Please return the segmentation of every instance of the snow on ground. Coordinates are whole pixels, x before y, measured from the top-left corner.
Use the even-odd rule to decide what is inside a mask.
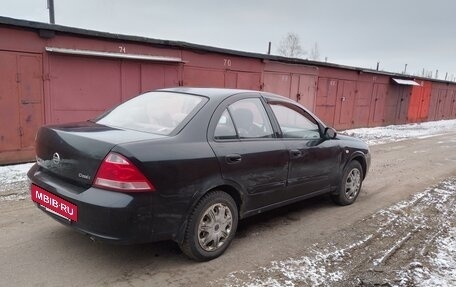
[[[27,163],[25,164],[21,164],[5,166],[0,166],[0,185],[9,184],[26,180],[27,178],[26,174],[33,164],[34,163]]]
[[[451,228],[446,236],[440,237],[435,240],[436,250],[430,259],[430,267],[425,267],[420,264],[416,266],[412,272],[400,272],[399,275],[403,278],[400,284],[405,286],[409,286],[411,277],[416,286],[422,287],[433,286],[438,286],[447,287],[456,286],[456,228]]]
[[[400,125],[392,125],[384,127],[364,128],[354,129],[343,131],[340,133],[360,138],[370,145],[380,144],[400,141],[412,138],[423,138],[443,134],[452,131],[456,131],[456,119],[452,120],[446,120]]]
[[[385,209],[379,211],[357,223],[355,227],[332,236],[328,242],[320,242],[312,246],[303,256],[276,261],[252,271],[238,271],[230,273],[227,277],[211,282],[213,286],[237,286],[250,287],[273,286],[436,286],[456,286],[456,213],[453,209],[456,201],[456,178],[452,178]],[[333,239],[342,237],[342,241]],[[349,237],[343,243],[345,237]]]
[[[421,285],[424,286],[443,286],[446,284],[449,286],[456,286],[456,228],[451,228],[449,232],[448,236],[436,239],[437,251],[434,258],[433,257],[431,261],[435,268],[429,271],[429,279],[424,280]]]
[[[33,163],[28,163],[24,164],[21,164],[4,166],[0,166],[0,201],[25,200],[29,195],[28,183],[27,174],[28,170],[32,167]]]

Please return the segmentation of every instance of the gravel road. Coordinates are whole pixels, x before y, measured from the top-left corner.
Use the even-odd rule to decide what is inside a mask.
[[[243,286],[302,286],[318,284],[322,277],[328,279],[325,283],[341,286],[372,286],[377,284],[413,286],[413,280],[431,266],[424,260],[428,253],[435,252],[440,235],[450,231],[454,224],[443,229],[442,220],[454,218],[455,191],[448,187],[456,173],[456,132],[441,135],[374,146],[371,149],[373,156],[372,166],[357,202],[352,206],[342,207],[333,205],[327,196],[318,197],[247,219],[241,222],[234,242],[223,256],[210,262],[196,263],[187,259],[173,241],[131,246],[121,246],[96,243],[53,220],[35,207],[27,196],[18,196],[19,200],[0,200],[0,286]],[[18,184],[8,190],[8,196],[25,195],[27,187],[23,184]],[[314,271],[315,276],[294,276],[306,268],[311,275],[312,267],[325,272]],[[310,258],[315,260],[306,265],[305,261]],[[441,195],[446,200],[438,201]],[[345,255],[337,254],[341,249]]]

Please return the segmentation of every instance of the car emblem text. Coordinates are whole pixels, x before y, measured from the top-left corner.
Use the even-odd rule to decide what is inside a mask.
[[[91,178],[89,175],[81,174],[83,173],[78,173],[78,177],[88,180],[92,179]]]

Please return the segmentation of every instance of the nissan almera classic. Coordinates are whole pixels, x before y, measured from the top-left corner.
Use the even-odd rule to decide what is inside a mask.
[[[243,90],[188,88],[171,88],[144,93],[89,121],[41,127],[37,133],[36,146],[36,163],[28,173],[31,183],[31,197],[38,207],[60,222],[95,239],[128,244],[164,240],[175,240],[187,256],[198,261],[210,260],[221,255],[233,240],[239,220],[258,213],[327,192],[338,205],[350,205],[356,200],[370,164],[370,153],[367,145],[361,140],[338,134],[305,108],[290,99],[264,92]]]

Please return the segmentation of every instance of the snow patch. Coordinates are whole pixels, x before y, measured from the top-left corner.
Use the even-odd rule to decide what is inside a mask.
[[[434,267],[429,273],[430,278],[422,282],[422,286],[456,286],[456,228],[451,228],[447,236],[436,240],[437,252],[433,256],[431,263]]]
[[[456,119],[454,120],[446,120],[400,125],[392,125],[384,127],[364,128],[346,130],[340,133],[360,138],[370,145],[374,145],[401,141],[412,138],[416,138],[423,139],[444,134],[451,131],[456,131]]]
[[[25,181],[27,178],[27,174],[28,170],[32,167],[34,163],[27,163],[25,164],[21,164],[5,166],[0,166],[0,184],[4,185],[5,184],[11,184],[17,182]]]
[[[5,201],[14,201],[23,200],[29,197],[29,189],[27,188],[29,183],[27,176],[27,172],[33,165],[33,163],[26,163],[28,164],[23,164],[4,166],[0,166],[0,202]]]
[[[456,228],[452,225],[455,215],[452,210],[455,201],[456,177],[442,182],[437,186],[430,188],[392,206],[377,212],[371,216],[380,226],[376,228],[373,234],[364,234],[362,238],[342,248],[336,246],[320,249],[316,245],[305,256],[277,261],[272,261],[269,265],[259,268],[255,271],[238,271],[230,273],[226,278],[212,282],[214,286],[241,286],[248,287],[271,286],[336,286],[345,280],[361,280],[357,278],[348,278],[354,256],[369,245],[382,240],[383,236],[391,237],[388,232],[396,232],[408,225],[414,228],[397,238],[396,243],[385,249],[376,251],[377,257],[371,258],[370,268],[365,262],[362,268],[381,271],[382,265],[387,264],[391,257],[402,248],[410,238],[420,231],[428,229],[425,216],[423,214],[425,209],[440,210],[436,217],[438,224],[436,233],[424,245],[434,251],[421,250],[423,263],[413,258],[396,272],[398,280],[394,282],[388,281],[389,286],[456,286]]]

